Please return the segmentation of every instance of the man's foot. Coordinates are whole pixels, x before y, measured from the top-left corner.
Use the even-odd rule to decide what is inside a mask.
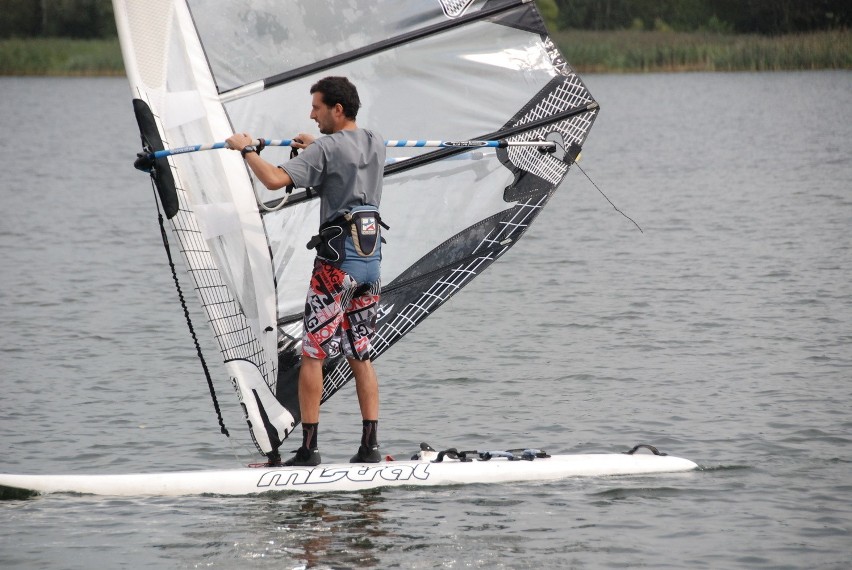
[[[359,448],[357,453],[351,458],[350,463],[377,463],[381,461],[381,456],[379,452],[379,447],[378,445],[370,447],[362,445]]]
[[[281,457],[277,450],[274,450],[266,455],[267,459],[266,467],[282,466]]]
[[[321,462],[321,457],[318,449],[310,450],[304,447],[301,447],[296,451],[294,456],[283,463],[284,466],[318,466]]]

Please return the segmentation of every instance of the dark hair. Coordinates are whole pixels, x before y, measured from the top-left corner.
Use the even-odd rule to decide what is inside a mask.
[[[330,76],[320,80],[310,88],[310,93],[321,92],[323,103],[328,106],[332,107],[339,103],[342,107],[345,115],[348,119],[355,120],[361,104],[356,87],[345,77],[340,77]]]

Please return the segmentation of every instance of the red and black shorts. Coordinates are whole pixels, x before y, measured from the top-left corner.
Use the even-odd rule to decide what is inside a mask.
[[[381,285],[380,280],[365,284],[359,284],[346,272],[317,258],[315,262],[306,301],[302,350],[303,356],[319,359],[338,356],[341,352],[347,357],[363,361],[370,359],[370,341],[375,332]]]

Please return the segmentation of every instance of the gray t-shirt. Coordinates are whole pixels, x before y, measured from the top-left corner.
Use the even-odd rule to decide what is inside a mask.
[[[297,156],[279,167],[287,172],[297,187],[315,189],[321,199],[320,224],[330,221],[360,205],[380,206],[386,150],[384,140],[379,134],[369,130],[359,128],[354,130],[344,130],[318,138]]]

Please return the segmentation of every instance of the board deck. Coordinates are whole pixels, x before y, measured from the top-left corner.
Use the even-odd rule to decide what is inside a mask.
[[[151,473],[82,475],[32,474],[26,475],[0,474],[0,486],[38,493],[74,493],[116,496],[177,496],[206,494],[221,495],[247,495],[275,491],[320,492],[343,492],[395,486],[427,486],[551,481],[572,477],[610,476],[685,472],[698,468],[693,461],[676,457],[641,454],[578,454],[514,461],[502,458],[464,462],[447,458],[439,463],[426,460],[387,461],[376,464],[331,464],[314,467],[248,467],[229,470],[207,470]]]

